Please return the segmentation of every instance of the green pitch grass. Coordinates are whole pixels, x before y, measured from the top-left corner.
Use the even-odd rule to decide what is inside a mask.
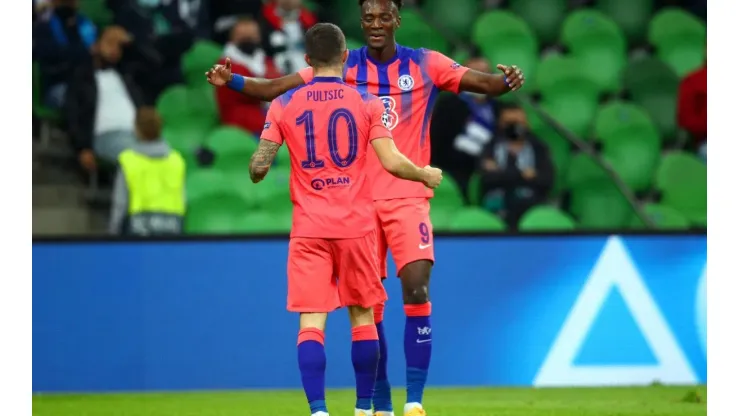
[[[706,415],[706,387],[672,387],[653,386],[636,388],[562,389],[501,389],[497,388],[453,389],[428,389],[425,395],[425,408],[430,416],[676,416],[693,416]],[[33,395],[33,415],[38,416],[308,416],[308,409],[302,391],[244,391],[240,392],[209,392],[93,395]],[[327,393],[327,403],[333,416],[352,416],[354,401],[352,390],[334,390]],[[403,391],[397,390],[393,393],[397,416],[402,411]]]

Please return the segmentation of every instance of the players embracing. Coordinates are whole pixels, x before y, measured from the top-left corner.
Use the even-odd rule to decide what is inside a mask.
[[[384,124],[392,132],[399,150],[417,165],[426,166],[430,160],[429,126],[435,99],[439,91],[461,92],[466,91],[498,96],[520,88],[524,83],[524,74],[515,66],[496,65],[503,74],[489,74],[465,68],[439,52],[423,49],[414,49],[395,44],[395,31],[402,27],[399,12],[403,5],[403,0],[358,0],[361,11],[360,23],[365,35],[367,46],[349,52],[343,71],[345,82],[363,92],[378,96],[385,106]],[[384,171],[376,155],[368,152],[368,167],[373,178],[372,193],[378,227],[377,237],[381,276],[386,277],[386,253],[389,248],[396,265],[401,283],[406,317],[404,348],[406,358],[407,398],[404,408],[404,416],[425,416],[422,399],[431,357],[432,343],[431,304],[429,294],[430,275],[434,259],[433,228],[429,218],[429,200],[434,194],[421,184],[400,180]],[[217,65],[206,73],[209,83],[218,86],[227,85],[250,96],[270,100],[291,89],[310,81],[315,74],[311,68],[274,80],[247,78],[232,74],[228,66]],[[373,407],[377,416],[393,416],[390,386],[387,376],[387,349],[383,324],[384,301],[375,306],[374,319],[379,338],[380,358],[377,371]]]

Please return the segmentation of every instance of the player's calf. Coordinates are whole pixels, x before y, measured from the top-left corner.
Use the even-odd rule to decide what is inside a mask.
[[[371,415],[373,393],[379,357],[379,350],[378,335],[374,320],[372,308],[363,308],[359,306],[348,307],[352,329],[352,345],[351,356],[356,378],[356,396],[355,414],[360,416]]]
[[[325,382],[326,356],[324,348],[324,332],[327,315],[326,313],[302,313],[300,317],[300,330],[298,336],[298,362],[303,386],[312,416],[329,416],[325,400]]]
[[[407,402],[404,409],[404,413],[412,412],[416,409],[421,409],[422,400],[431,358],[432,347],[431,304],[429,300],[429,284],[432,262],[427,260],[420,260],[408,264],[402,269],[400,275],[402,283],[406,321],[404,343],[404,348],[406,360],[407,392]]]
[[[374,321],[378,335],[380,352],[375,383],[375,389],[373,397],[373,408],[378,416],[393,416],[393,409],[391,395],[391,387],[389,382],[387,373],[388,353],[387,345],[383,322],[385,303],[377,304],[373,309]]]

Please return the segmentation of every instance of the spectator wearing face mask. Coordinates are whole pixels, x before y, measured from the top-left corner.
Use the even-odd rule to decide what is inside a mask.
[[[261,37],[259,25],[253,19],[242,19],[235,24],[231,31],[230,40],[225,46],[223,56],[218,63],[224,65],[229,61],[233,73],[248,77],[275,78],[280,76],[280,72],[275,66],[272,60],[266,54],[261,45]],[[260,134],[264,126],[265,114],[261,101],[227,88],[217,88],[216,93],[217,103],[222,124],[237,126],[256,135]]]
[[[78,12],[79,0],[53,0],[50,6],[46,6],[46,17],[35,24],[33,28],[33,39],[32,52],[33,60],[39,63],[41,74],[43,94],[47,105],[54,108],[59,108],[63,106],[69,79],[74,69],[83,62],[89,60],[92,47],[97,38],[97,28],[88,18]]]
[[[123,46],[132,41],[130,36],[122,27],[112,26],[105,30],[93,48],[94,52],[90,61],[76,68],[69,85],[66,113],[70,134],[73,144],[79,155],[81,166],[88,171],[97,170],[97,159],[101,158],[111,163],[115,163],[120,152],[132,146],[134,142],[134,122],[137,108],[143,105],[143,95],[126,65],[122,65]]]
[[[502,104],[499,109],[498,127],[493,139],[483,149],[480,160],[482,205],[486,208],[504,218],[511,230],[516,229],[519,219],[531,207],[545,202],[553,185],[554,177],[554,169],[549,150],[530,132],[526,114],[521,108],[513,104]]]
[[[467,188],[471,176],[477,169],[477,162],[485,145],[489,143],[492,137],[495,126],[495,101],[483,94],[463,92],[458,95],[448,94],[442,95],[436,104],[432,118],[430,130],[432,145],[432,164],[442,169],[455,180],[464,193],[468,195]],[[479,57],[474,57],[465,62],[466,67],[483,72],[491,72],[491,66],[485,58]]]
[[[318,18],[309,10],[303,6],[301,0],[272,0],[265,3],[262,9],[263,31],[263,38],[266,42],[266,50],[274,59],[277,66],[283,74],[289,74],[297,71],[307,66],[304,57],[305,52],[304,41],[304,35],[307,30],[318,22]]]

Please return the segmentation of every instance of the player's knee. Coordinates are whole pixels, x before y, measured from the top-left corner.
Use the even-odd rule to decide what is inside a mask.
[[[300,313],[300,329],[313,328],[318,329],[322,331],[325,330],[326,322],[328,314],[326,313]]]
[[[427,260],[421,260],[407,264],[401,271],[401,276],[403,291],[404,304],[423,304],[429,302],[429,285],[432,263]]]
[[[374,325],[374,311],[372,307],[366,308],[359,306],[348,306],[348,309],[351,326],[355,327],[367,325]]]
[[[419,286],[404,288],[403,298],[404,304],[423,304],[429,302],[429,293],[427,285],[419,285]]]

